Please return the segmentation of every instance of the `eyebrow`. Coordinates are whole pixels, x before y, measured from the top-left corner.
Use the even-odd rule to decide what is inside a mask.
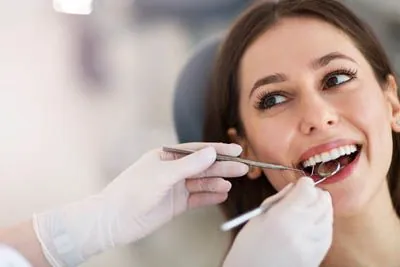
[[[314,69],[318,69],[327,66],[331,61],[339,59],[342,59],[351,61],[357,64],[357,62],[352,58],[339,52],[332,52],[312,61],[311,66]]]
[[[339,59],[342,59],[351,61],[357,64],[357,62],[352,58],[339,52],[332,52],[314,60],[311,63],[311,68],[315,70],[327,66],[331,61]],[[269,75],[260,79],[256,81],[251,90],[249,97],[250,98],[256,89],[260,87],[265,85],[277,83],[281,83],[285,81],[287,81],[287,77],[285,74],[281,73],[277,73],[275,74]]]

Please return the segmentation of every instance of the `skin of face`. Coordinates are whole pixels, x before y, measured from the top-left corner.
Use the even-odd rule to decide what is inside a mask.
[[[362,146],[360,157],[353,171],[347,178],[337,182],[320,186],[331,194],[336,215],[351,215],[357,212],[376,195],[383,190],[387,190],[386,176],[390,165],[393,148],[391,130],[399,131],[399,127],[395,122],[399,115],[399,103],[396,92],[397,87],[393,76],[389,76],[386,85],[379,84],[369,63],[347,35],[330,24],[314,18],[284,18],[254,41],[243,54],[239,69],[239,83],[240,93],[239,106],[240,116],[245,132],[244,136],[238,136],[235,130],[230,128],[228,132],[232,139],[244,147],[246,157],[256,160],[291,166],[297,165],[303,153],[313,147],[339,140],[357,144]],[[287,184],[296,180],[300,176],[269,170],[262,170],[275,188],[279,191]],[[276,75],[267,79],[271,83],[255,86],[256,82],[271,75]],[[317,60],[327,55],[324,59],[319,65]]]

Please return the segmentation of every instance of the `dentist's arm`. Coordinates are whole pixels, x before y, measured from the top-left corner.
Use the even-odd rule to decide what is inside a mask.
[[[41,246],[38,240],[34,231],[32,221],[27,221],[17,225],[7,228],[0,229],[0,244],[4,244],[15,249],[29,261],[32,266],[46,267],[50,266],[43,254]],[[0,257],[0,266],[4,266],[2,260],[7,260]]]
[[[248,166],[234,162],[215,162],[216,153],[234,156],[238,156],[242,151],[239,145],[215,143],[192,143],[176,146],[199,151],[179,159],[174,155],[157,149],[149,152],[143,156],[114,180],[100,193],[89,197],[81,201],[56,209],[34,215],[33,222],[27,222],[3,232],[0,236],[0,243],[5,243],[17,249],[35,266],[41,267],[50,266],[76,266],[82,263],[94,255],[116,246],[134,242],[144,237],[189,208],[218,204],[224,201],[231,186],[223,177],[236,177],[244,175],[248,170]]]

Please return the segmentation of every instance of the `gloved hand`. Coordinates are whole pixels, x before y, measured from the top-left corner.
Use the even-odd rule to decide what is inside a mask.
[[[277,194],[265,200],[264,202],[274,201],[280,199],[270,210],[248,222],[239,233],[232,246],[224,262],[223,267],[241,267],[245,266],[260,267],[270,266],[277,267],[318,267],[326,255],[332,243],[333,221],[333,209],[330,194],[314,186],[313,180],[304,176],[295,185],[291,184],[286,187]]]
[[[182,158],[158,149],[152,151],[146,154],[109,184],[103,191],[82,201],[54,210],[34,215],[34,228],[47,259],[54,266],[76,266],[83,262],[93,255],[97,254],[117,245],[122,245],[139,240],[187,209],[202,206],[221,203],[227,198],[227,193],[231,187],[230,183],[219,177],[236,177],[244,175],[249,170],[246,165],[234,162],[215,162],[216,153],[234,156],[238,156],[242,150],[240,146],[234,144],[208,143],[192,143],[175,146],[195,150],[201,150]]]

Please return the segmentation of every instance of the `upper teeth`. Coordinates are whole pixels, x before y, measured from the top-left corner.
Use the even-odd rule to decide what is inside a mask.
[[[329,162],[327,161],[333,160],[345,155],[348,155],[356,151],[357,151],[357,149],[356,145],[347,145],[340,147],[332,149],[332,150],[315,155],[306,160],[302,163],[304,168],[307,167],[313,166],[321,162]]]

